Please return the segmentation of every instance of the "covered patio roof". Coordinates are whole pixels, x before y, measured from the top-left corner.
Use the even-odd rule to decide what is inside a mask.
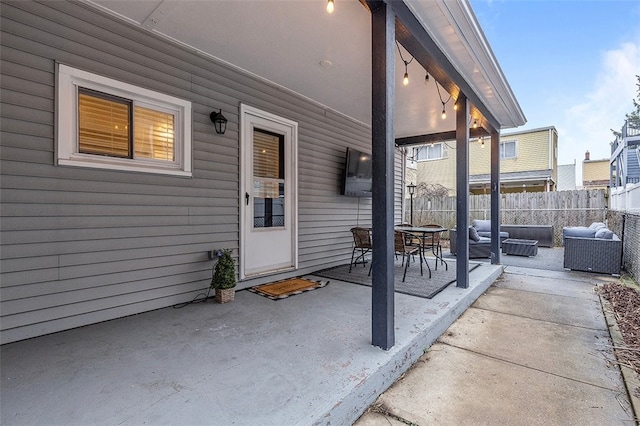
[[[263,2],[152,0],[141,2],[126,2],[106,0],[85,0],[85,4],[94,7],[202,54],[225,62],[238,69],[275,83],[363,123],[371,124],[371,18],[365,2],[354,0],[337,0],[335,13],[327,14],[324,1],[275,1]],[[487,123],[499,129],[516,127],[524,124],[525,118],[468,2],[437,0],[433,1],[406,0],[392,3],[398,16],[396,35],[401,47],[395,51],[396,96],[395,121],[395,137],[403,137],[451,131],[455,128],[453,105],[462,89],[472,104],[471,114],[487,127]],[[444,121],[440,117],[442,106],[435,84],[436,79],[445,101],[451,93],[452,99],[447,104],[448,117]],[[399,51],[408,61],[415,57],[408,67],[410,85],[402,86],[401,78],[405,69]],[[428,34],[431,40],[426,44],[424,38],[417,38],[418,31]],[[430,84],[424,85],[426,72],[430,75]]]

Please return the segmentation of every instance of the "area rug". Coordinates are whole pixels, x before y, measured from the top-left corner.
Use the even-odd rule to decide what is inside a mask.
[[[428,270],[424,267],[424,276],[420,276],[420,267],[419,263],[412,263],[407,271],[406,280],[402,282],[404,267],[399,260],[395,262],[394,280],[395,292],[431,299],[448,286],[456,281],[456,264],[454,260],[447,260],[449,270],[445,270],[444,265],[438,265],[437,272],[434,267],[434,259],[428,259],[432,272],[432,278],[428,277]],[[349,264],[347,264],[314,272],[312,275],[368,286],[372,285],[371,276],[368,276],[369,266],[363,267],[360,265],[353,267],[351,273],[349,273]],[[475,262],[470,262],[469,267],[470,272],[481,265]]]
[[[287,298],[291,296],[324,287],[330,282],[328,281],[317,281],[300,278],[293,278],[256,286],[247,289],[250,291],[273,300],[279,300]]]

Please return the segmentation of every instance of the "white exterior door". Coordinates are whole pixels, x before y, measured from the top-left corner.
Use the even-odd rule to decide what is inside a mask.
[[[241,105],[241,179],[240,186],[241,204],[240,279],[297,268],[297,123],[245,105]]]

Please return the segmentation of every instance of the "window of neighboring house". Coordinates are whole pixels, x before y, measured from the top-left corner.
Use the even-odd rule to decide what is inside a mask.
[[[167,174],[191,177],[191,102],[62,65],[58,65],[57,108],[58,113],[56,151],[57,164],[64,165]]]
[[[447,155],[447,151],[444,143],[435,143],[433,144],[425,145],[414,149],[414,158],[416,161],[433,160],[445,158]]]
[[[516,142],[515,140],[513,141],[509,141],[501,142],[500,145],[500,158],[506,159],[515,158],[516,158]]]

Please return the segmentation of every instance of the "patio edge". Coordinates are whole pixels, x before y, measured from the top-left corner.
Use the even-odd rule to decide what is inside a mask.
[[[440,299],[440,303],[448,303],[451,307],[412,338],[410,342],[401,347],[396,346],[390,350],[395,352],[387,362],[358,384],[338,401],[329,411],[318,417],[313,425],[352,425],[378,397],[402,376],[447,329],[494,283],[504,270],[504,265],[493,265],[483,264],[470,274],[469,288],[465,289],[453,287],[454,291],[444,291],[437,295],[434,300]]]

